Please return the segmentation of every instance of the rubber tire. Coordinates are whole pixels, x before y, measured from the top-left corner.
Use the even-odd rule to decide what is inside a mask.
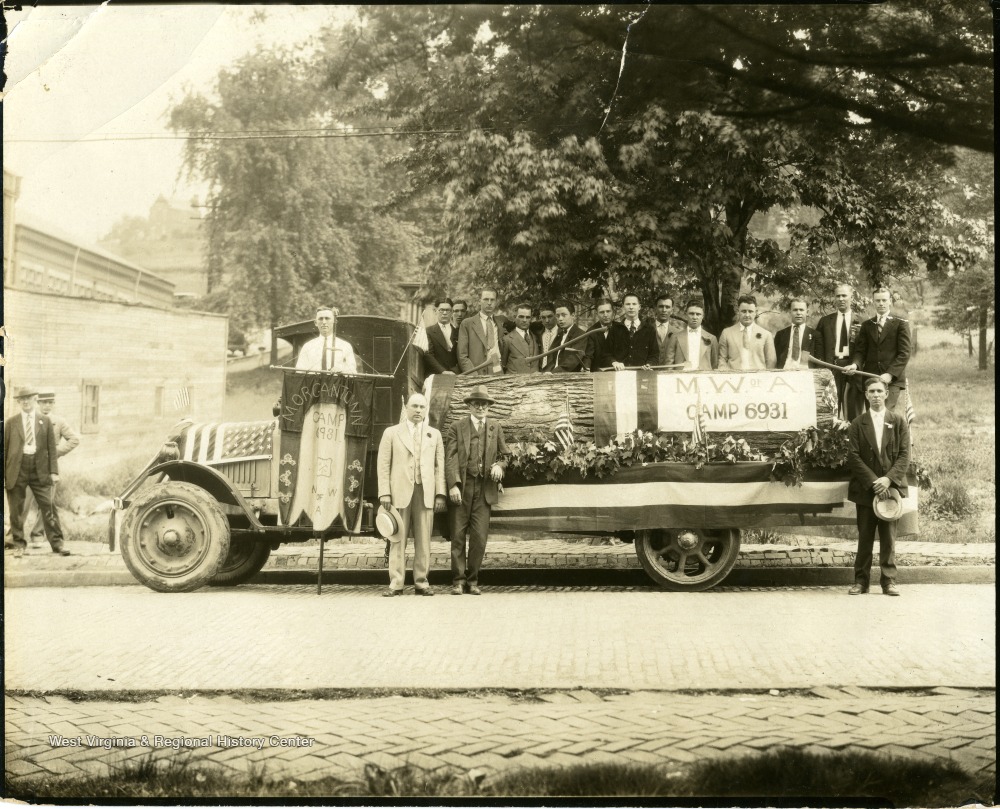
[[[230,535],[228,521],[213,497],[202,488],[188,483],[171,481],[140,490],[124,513],[121,532],[121,552],[126,565],[139,582],[158,592],[190,592],[208,583],[216,574],[229,553]],[[189,553],[152,553],[140,539],[142,522],[155,515],[170,504],[180,508],[170,524],[174,527],[187,527],[194,544]],[[147,545],[152,538],[147,536]]]
[[[228,555],[214,577],[209,582],[209,586],[235,586],[246,582],[258,573],[266,563],[271,553],[270,543],[265,540],[244,540],[242,541],[231,541]]]
[[[666,590],[681,592],[692,592],[708,590],[723,581],[735,565],[740,549],[740,529],[719,529],[707,530],[695,529],[703,544],[706,540],[722,542],[722,547],[717,553],[707,570],[694,576],[668,571],[655,547],[662,539],[665,532],[645,530],[636,532],[634,546],[641,565],[649,577]]]

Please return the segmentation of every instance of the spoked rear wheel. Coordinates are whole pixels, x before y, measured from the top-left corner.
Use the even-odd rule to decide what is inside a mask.
[[[702,529],[683,528],[636,531],[635,547],[640,563],[648,575],[665,589],[677,591],[700,591],[709,589],[724,580],[737,562],[740,544],[740,533],[738,529]]]

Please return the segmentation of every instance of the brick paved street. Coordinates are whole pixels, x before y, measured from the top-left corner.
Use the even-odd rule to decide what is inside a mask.
[[[940,694],[919,695],[827,688],[814,693],[693,695],[656,692],[602,695],[589,691],[543,693],[520,699],[494,694],[436,698],[393,696],[372,699],[306,700],[246,703],[229,697],[167,696],[141,703],[73,701],[60,697],[7,696],[7,772],[15,778],[111,774],[126,761],[152,755],[165,758],[181,755],[174,740],[208,738],[210,746],[191,750],[194,760],[245,774],[255,765],[266,764],[268,774],[304,779],[326,776],[357,777],[366,761],[393,768],[407,763],[429,768],[445,765],[492,774],[511,768],[566,765],[579,762],[684,763],[715,756],[743,756],[785,745],[820,751],[852,748],[920,758],[950,758],[973,772],[995,772],[995,707],[993,694],[942,689]],[[106,750],[87,735],[107,739],[136,739],[136,748]],[[55,732],[82,742],[80,747],[53,747],[48,738]],[[308,747],[275,747],[270,737],[307,739]],[[239,746],[218,736],[262,740],[262,749]]]
[[[922,757],[949,757],[973,771],[992,770],[995,757],[994,587],[981,585],[911,585],[895,600],[876,594],[850,599],[841,588],[725,588],[701,594],[675,594],[642,587],[484,587],[484,596],[382,599],[376,586],[330,586],[318,597],[313,587],[252,585],[230,590],[207,589],[184,595],[160,595],[140,587],[6,589],[6,771],[13,777],[60,777],[112,769],[130,757],[179,755],[165,740],[155,750],[140,739],[212,737],[209,747],[192,750],[191,759],[244,771],[266,759],[269,774],[305,778],[327,775],[357,776],[363,762],[477,768],[489,773],[513,767],[592,761],[685,762],[716,755],[740,755],[784,745],[817,749],[866,749]],[[141,745],[125,750],[88,746],[85,736],[135,738]],[[217,735],[265,738],[263,750],[227,746]],[[310,747],[270,747],[269,736],[313,738]],[[254,700],[206,692],[260,688]],[[52,746],[52,734],[82,739],[82,746]],[[119,691],[140,692],[138,701],[116,701]],[[322,689],[351,689],[342,700]]]

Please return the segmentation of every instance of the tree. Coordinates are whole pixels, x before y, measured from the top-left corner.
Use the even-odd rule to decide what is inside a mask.
[[[210,182],[205,225],[208,236],[208,268],[212,298],[234,317],[239,326],[275,325],[305,317],[319,305],[336,304],[349,311],[389,314],[395,313],[400,275],[415,271],[419,241],[413,228],[376,207],[387,195],[391,180],[383,167],[388,156],[367,140],[328,136],[348,134],[345,128],[333,127],[335,99],[322,89],[309,61],[283,50],[255,53],[219,73],[214,101],[199,94],[189,95],[171,111],[171,127],[189,134],[185,157],[187,171]]]
[[[405,158],[411,196],[444,189],[444,230],[435,242],[435,268],[476,252],[484,257],[480,275],[517,295],[605,293],[676,286],[703,294],[710,328],[731,322],[735,297],[744,288],[790,292],[829,287],[856,268],[873,283],[918,267],[927,227],[935,215],[932,192],[951,157],[947,144],[963,137],[965,123],[989,128],[991,117],[954,121],[965,100],[980,112],[989,73],[983,66],[982,23],[948,5],[959,31],[930,38],[943,12],[924,13],[896,2],[886,16],[864,7],[839,16],[842,7],[714,7],[710,13],[695,7],[560,6],[373,8],[327,52],[327,72],[332,87],[361,81],[380,92],[358,111],[384,112],[406,130],[423,132]],[[794,224],[788,249],[754,235],[753,217],[774,207],[816,208],[820,215]],[[942,133],[935,140],[923,137],[928,127]],[[871,24],[859,37],[858,23]]]

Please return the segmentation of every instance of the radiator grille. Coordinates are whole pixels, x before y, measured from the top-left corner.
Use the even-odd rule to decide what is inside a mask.
[[[270,495],[270,458],[219,464],[215,468],[229,479],[237,490],[245,497],[264,497]]]

